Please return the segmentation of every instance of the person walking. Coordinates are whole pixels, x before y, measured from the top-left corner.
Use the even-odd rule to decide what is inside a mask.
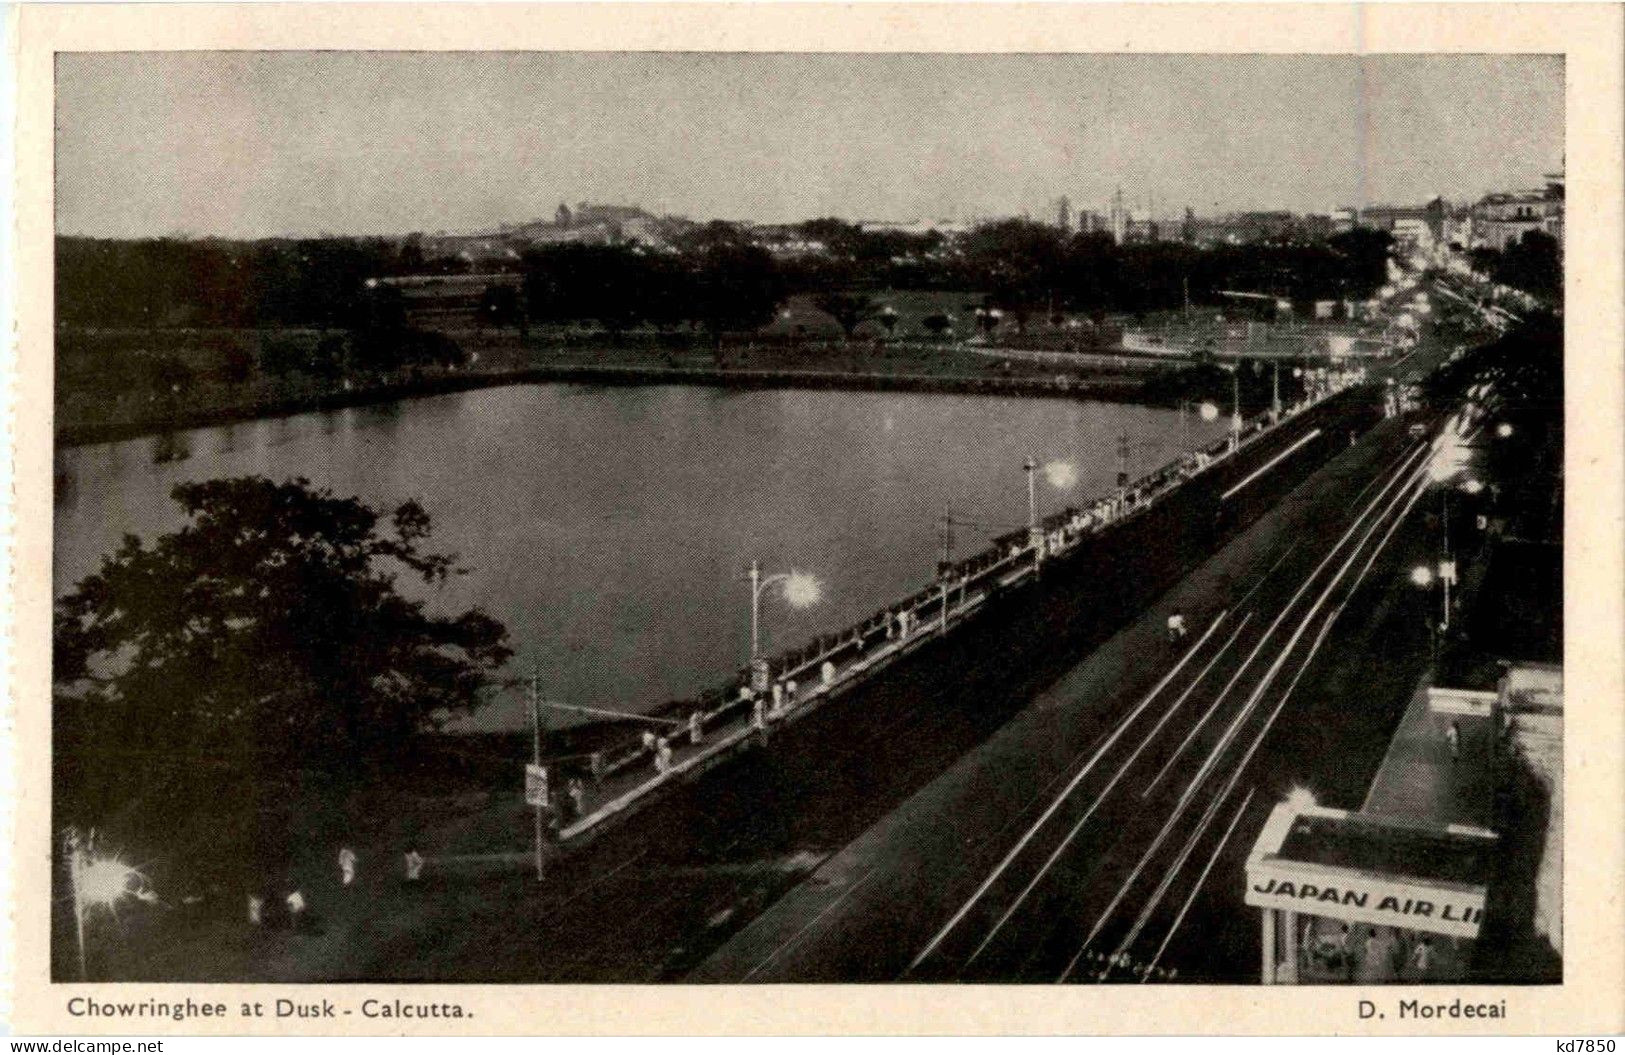
[[[1388,947],[1379,935],[1376,928],[1369,928],[1365,939],[1359,972],[1359,980],[1368,983],[1385,983],[1392,980],[1392,974]]]
[[[414,844],[409,846],[403,858],[405,878],[407,882],[416,883],[420,881],[425,860]]]
[[[357,856],[353,850],[346,845],[339,849],[338,860],[342,885],[346,887],[352,886],[356,878],[357,864]]]
[[[1182,613],[1176,612],[1168,616],[1167,623],[1168,640],[1173,643],[1181,642],[1187,635],[1187,631],[1184,617]]]
[[[1460,751],[1460,730],[1458,721],[1451,720],[1446,732],[1446,739],[1450,757],[1452,764],[1459,759]]]
[[[1346,922],[1341,927],[1339,942],[1343,971],[1346,981],[1353,982],[1355,977],[1355,969],[1359,956],[1359,952],[1356,934]]]
[[[250,925],[257,927],[263,924],[264,899],[256,893],[248,893],[247,898],[247,914]]]
[[[291,929],[296,930],[300,929],[304,920],[307,907],[307,903],[301,891],[296,888],[286,896],[285,902],[287,907]]]
[[[1424,981],[1429,978],[1434,961],[1435,954],[1429,937],[1423,936],[1409,958],[1415,981]]]

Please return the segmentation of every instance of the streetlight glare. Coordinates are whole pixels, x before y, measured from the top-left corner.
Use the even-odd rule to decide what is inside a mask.
[[[1077,472],[1075,467],[1071,462],[1057,460],[1047,463],[1044,467],[1044,472],[1047,480],[1051,486],[1057,489],[1069,489],[1077,482]]]
[[[793,571],[786,577],[784,585],[784,595],[788,603],[794,608],[807,608],[817,603],[821,596],[822,584],[810,573]]]
[[[1426,587],[1432,584],[1433,578],[1433,574],[1432,569],[1426,566],[1415,566],[1410,573],[1410,579],[1413,584],[1419,587]]]
[[[1502,422],[1496,426],[1496,435],[1501,438],[1506,438],[1511,436],[1514,431],[1513,427],[1510,423]]]
[[[1482,482],[1476,479],[1469,479],[1463,483],[1462,488],[1467,494],[1475,495],[1479,493],[1483,490],[1484,486]]]
[[[1216,421],[1220,415],[1220,410],[1218,406],[1211,402],[1203,402],[1199,407],[1199,413],[1202,420],[1207,421]]]
[[[1289,793],[1286,801],[1292,808],[1300,810],[1317,806],[1317,800],[1312,791],[1301,786],[1294,786]]]
[[[80,867],[78,879],[80,896],[86,905],[109,907],[125,896],[134,896],[144,899],[149,896],[144,890],[144,879],[138,871],[115,858],[87,858]]]

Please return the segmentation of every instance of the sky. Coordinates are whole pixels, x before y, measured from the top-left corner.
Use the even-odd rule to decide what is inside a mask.
[[[1534,186],[1563,163],[1563,66],[1559,56],[1382,56],[844,55],[617,53],[204,52],[60,54],[57,66],[57,228],[60,233],[115,237],[470,232],[551,215],[561,201],[634,204],[659,213],[768,222],[812,218],[962,220],[1025,213],[1049,218],[1062,194],[1077,208],[1103,208],[1119,185],[1130,205],[1169,215],[1275,208],[1323,212],[1340,205],[1475,199],[1486,191]]]

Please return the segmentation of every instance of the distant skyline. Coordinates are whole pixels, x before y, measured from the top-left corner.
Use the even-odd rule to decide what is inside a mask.
[[[207,52],[63,54],[57,64],[57,228],[60,233],[118,237],[469,232],[551,215],[560,202],[634,203],[656,213],[769,222],[833,215],[851,219],[963,219],[1025,213],[1048,219],[1062,194],[1077,208],[1102,208],[1120,184],[1130,205],[1154,204],[1158,215],[1276,209],[1318,213],[1343,205],[1475,199],[1486,191],[1531,186],[1563,163],[1563,68],[1561,56],[1269,56],[562,53]]]

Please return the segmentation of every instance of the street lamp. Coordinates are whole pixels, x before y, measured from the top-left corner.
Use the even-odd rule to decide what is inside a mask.
[[[822,587],[818,580],[809,573],[793,570],[762,577],[758,561],[752,561],[750,568],[751,606],[751,659],[753,666],[758,659],[760,651],[759,642],[760,600],[764,591],[775,584],[783,583],[783,593],[786,600],[793,608],[806,608],[816,603],[821,595]]]
[[[1034,473],[1037,468],[1037,462],[1030,456],[1025,462],[1023,467],[1026,474],[1028,505],[1028,527],[1030,536],[1035,536],[1037,532],[1036,494]]]
[[[77,829],[69,827],[64,836],[75,922],[80,980],[87,980],[86,945],[86,917],[91,910],[99,908],[112,912],[120,901],[128,896],[150,903],[157,898],[148,887],[144,874],[115,857],[99,856],[94,849],[94,831],[82,837]]]

